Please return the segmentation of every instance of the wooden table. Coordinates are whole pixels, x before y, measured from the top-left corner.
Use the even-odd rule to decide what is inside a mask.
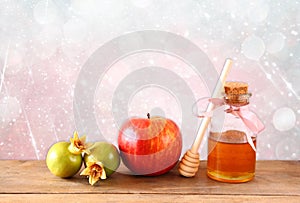
[[[0,163],[1,168],[0,175],[0,202],[67,202],[147,202],[204,202],[208,201],[217,202],[221,201],[226,202],[256,202],[260,201],[269,202],[300,202],[300,161],[257,161],[256,175],[255,179],[247,183],[236,184],[222,183],[211,180],[206,175],[206,162],[201,162],[200,168],[197,174],[194,178],[185,178],[179,175],[177,168],[164,175],[156,177],[139,177],[117,172],[107,179],[99,182],[94,186],[88,185],[88,180],[84,177],[77,175],[70,179],[63,179],[56,177],[49,172],[44,161],[32,161],[2,160]]]

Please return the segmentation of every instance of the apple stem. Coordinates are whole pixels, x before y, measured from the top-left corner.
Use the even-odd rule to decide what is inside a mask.
[[[150,118],[150,113],[147,113],[147,116],[149,120]]]

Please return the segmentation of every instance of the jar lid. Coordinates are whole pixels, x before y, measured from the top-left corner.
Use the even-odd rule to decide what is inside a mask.
[[[229,82],[225,82],[224,88],[225,90],[225,94],[230,95],[236,95],[247,94],[248,92],[248,84],[244,82],[234,81],[227,81]]]
[[[225,102],[230,105],[237,106],[241,106],[249,104],[249,98],[251,97],[251,93],[248,93],[248,84],[244,82],[234,81],[229,81],[231,82],[226,82],[224,86],[225,92]]]

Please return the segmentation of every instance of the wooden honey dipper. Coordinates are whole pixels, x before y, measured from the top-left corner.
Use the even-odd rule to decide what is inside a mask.
[[[178,170],[181,175],[187,177],[191,177],[195,176],[195,175],[198,170],[200,162],[200,157],[198,151],[204,136],[206,130],[210,122],[211,118],[209,117],[204,117],[201,124],[195,140],[191,148],[191,149],[188,150],[180,161]],[[216,86],[212,95],[213,98],[219,97],[223,88],[225,81],[229,71],[230,71],[232,64],[232,60],[230,59],[226,59],[225,63],[218,81]],[[209,112],[213,110],[214,106],[210,101],[206,111]]]

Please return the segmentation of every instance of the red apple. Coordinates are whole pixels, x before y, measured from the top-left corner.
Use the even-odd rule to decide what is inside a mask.
[[[180,131],[176,123],[169,119],[161,117],[152,117],[152,119],[148,113],[148,118],[132,118],[125,121],[120,130],[118,138],[118,143],[121,157],[123,162],[126,166],[129,169],[136,175],[141,175],[154,176],[166,173],[174,167],[180,158],[182,147],[182,139]]]

